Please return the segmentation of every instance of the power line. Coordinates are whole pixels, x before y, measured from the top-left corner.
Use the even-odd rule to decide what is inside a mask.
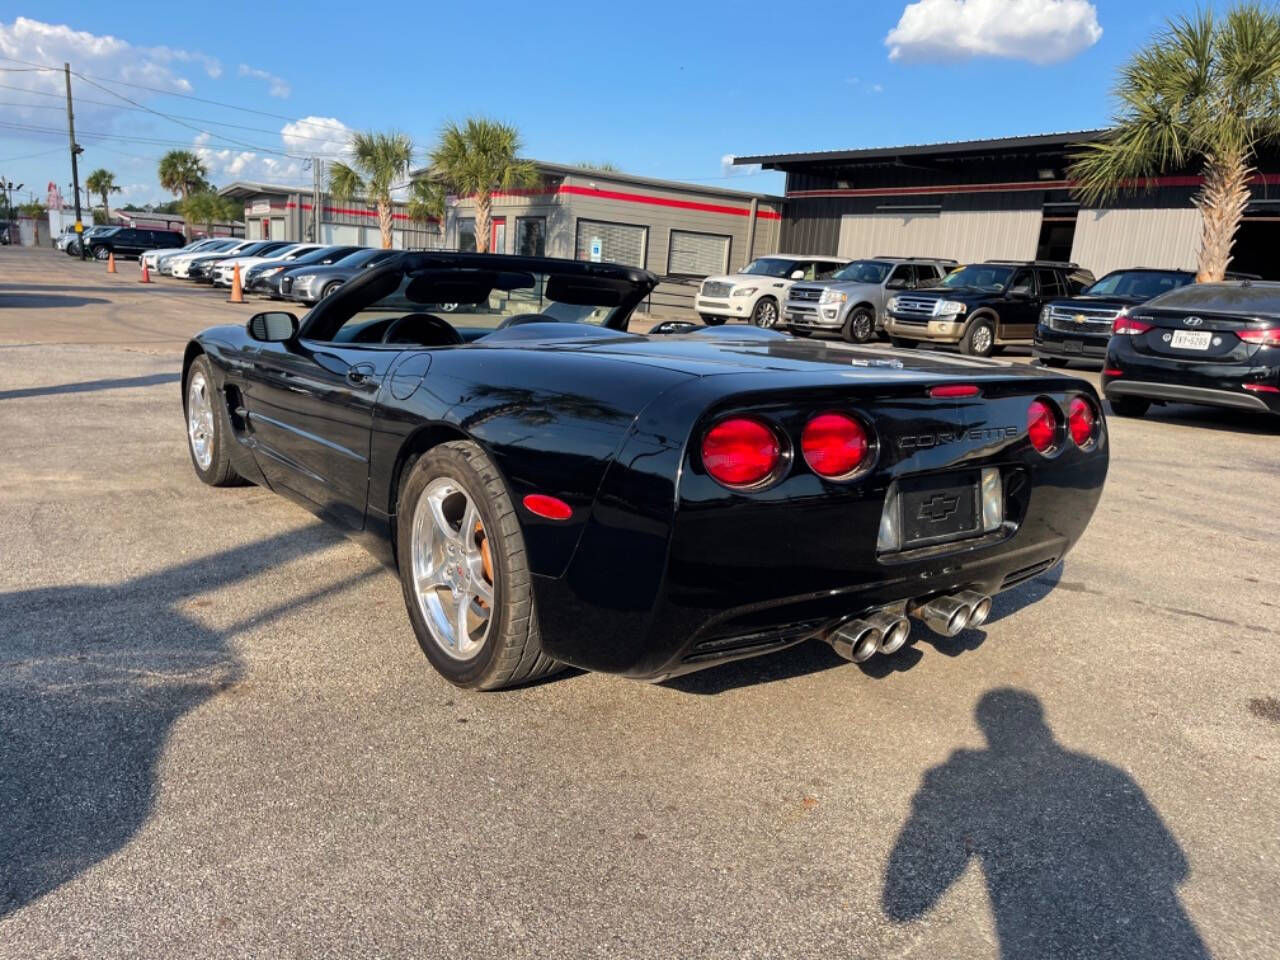
[[[63,147],[58,147],[52,149],[30,154],[20,156],[5,158],[0,158],[0,163],[6,163],[35,158],[53,153],[62,153]]]

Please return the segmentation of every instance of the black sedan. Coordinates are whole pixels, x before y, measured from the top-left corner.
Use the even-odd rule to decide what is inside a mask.
[[[1072,360],[1090,360],[1100,365],[1105,358],[1114,323],[1120,315],[1155,297],[1194,282],[1195,272],[1186,270],[1135,268],[1110,272],[1077,296],[1050,301],[1041,311],[1035,334],[1033,349],[1035,357],[1045,366],[1062,367]],[[1228,273],[1228,279],[1256,279],[1248,275]]]
[[[329,266],[362,249],[358,246],[350,246],[330,246],[305,251],[293,257],[287,257],[280,260],[261,263],[250,267],[244,272],[243,285],[245,292],[265,294],[277,299],[282,296],[280,286],[282,278],[289,271],[309,266]]]
[[[1083,533],[1098,502],[1108,465],[1108,435],[1095,391],[1082,380],[991,360],[833,347],[762,329],[671,324],[644,335],[627,332],[631,314],[658,282],[653,273],[617,265],[514,256],[410,253],[368,271],[319,303],[302,322],[285,312],[258,313],[244,326],[216,326],[189,342],[184,358],[183,398],[190,452],[198,477],[212,486],[248,481],[268,486],[358,537],[400,575],[409,618],[429,662],[455,685],[489,690],[548,674],[565,664],[650,680],[821,638],[851,661],[894,652],[908,640],[910,616],[949,636],[985,622],[993,596],[1054,566]],[[450,323],[433,310],[442,301],[460,305]]]
[[[1116,414],[1141,417],[1153,403],[1183,402],[1280,413],[1280,283],[1245,281],[1189,285],[1154,299],[1116,320],[1103,371],[1103,389]]]

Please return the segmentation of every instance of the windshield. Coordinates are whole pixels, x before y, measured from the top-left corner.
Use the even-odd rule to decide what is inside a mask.
[[[1190,272],[1176,271],[1145,271],[1116,271],[1108,274],[1084,291],[1087,295],[1104,295],[1130,297],[1145,300],[1190,283],[1194,277]]]
[[[997,292],[1003,291],[1010,280],[1013,271],[1013,267],[984,264],[976,264],[962,267],[941,280],[939,286],[950,288],[969,287]]]
[[[458,328],[493,330],[512,318],[528,318],[523,322],[554,321],[603,325],[622,311],[629,313],[643,292],[636,282],[620,276],[602,276],[579,272],[554,273],[484,267],[463,269],[449,264],[412,265],[410,269],[370,274],[348,289],[351,295],[369,294],[365,303],[353,302],[348,315],[323,317],[316,331],[307,333],[310,339],[331,339],[336,342],[379,343],[392,321],[410,314],[430,314]],[[328,338],[322,331],[331,329],[336,319],[338,328]],[[346,304],[337,300],[332,309],[343,310]]]
[[[754,260],[740,270],[739,274],[761,275],[779,278],[787,278],[797,267],[796,261],[785,259],[765,257]]]
[[[858,260],[850,263],[831,276],[832,280],[878,285],[883,282],[893,265],[876,261]]]
[[[358,250],[339,260],[334,264],[335,266],[352,267],[361,266],[368,262],[372,259],[388,252],[379,249],[368,248]]]

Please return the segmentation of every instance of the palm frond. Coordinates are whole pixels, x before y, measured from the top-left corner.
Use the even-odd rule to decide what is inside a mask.
[[[338,202],[347,202],[364,191],[364,182],[359,172],[347,164],[339,161],[331,164],[328,170],[328,181],[329,191]]]

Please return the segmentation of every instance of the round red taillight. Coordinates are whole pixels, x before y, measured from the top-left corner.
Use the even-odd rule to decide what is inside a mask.
[[[780,445],[776,435],[769,427],[757,420],[737,417],[720,421],[705,434],[702,444],[702,461],[708,473],[719,482],[729,487],[747,487],[762,482],[777,469],[782,455]]]
[[[1087,447],[1095,438],[1097,426],[1097,414],[1092,404],[1082,396],[1077,396],[1070,403],[1068,413],[1068,429],[1075,444],[1079,447]]]
[[[826,411],[811,418],[802,430],[801,447],[805,459],[814,472],[824,477],[833,478],[846,476],[857,470],[866,460],[869,449],[869,441],[865,429],[856,419],[844,414]]]
[[[1034,400],[1029,406],[1027,416],[1028,436],[1033,447],[1041,454],[1046,454],[1052,451],[1057,444],[1058,424],[1057,416],[1050,405],[1040,400]]]

